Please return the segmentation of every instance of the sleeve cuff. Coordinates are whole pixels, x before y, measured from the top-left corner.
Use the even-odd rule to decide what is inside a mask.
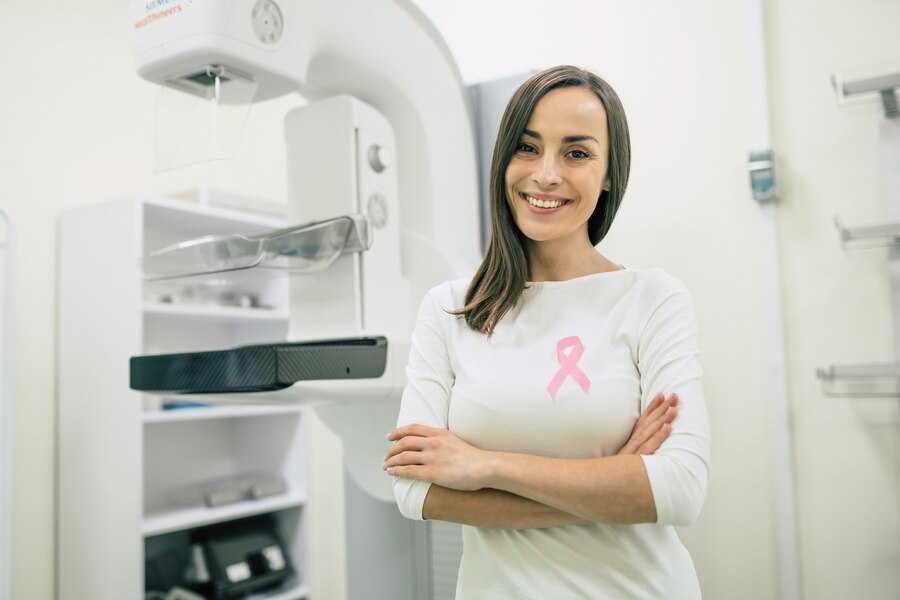
[[[641,455],[648,477],[655,505],[657,517],[656,524],[672,524],[674,520],[672,501],[666,482],[666,478],[663,465],[660,457],[652,455]]]
[[[395,477],[393,484],[394,493],[400,511],[403,516],[410,519],[420,521],[425,520],[422,515],[425,498],[431,486],[431,482],[413,479]]]

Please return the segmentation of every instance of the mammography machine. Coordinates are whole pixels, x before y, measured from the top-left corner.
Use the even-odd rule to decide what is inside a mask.
[[[396,555],[397,546],[411,546],[410,523],[397,515],[388,477],[380,470],[388,432],[395,424],[416,308],[425,291],[441,281],[470,275],[478,260],[478,192],[473,140],[464,89],[448,49],[426,18],[407,0],[159,0],[133,2],[136,69],[146,79],[200,98],[215,108],[237,102],[258,101],[297,92],[310,103],[290,113],[284,122],[288,153],[288,219],[295,227],[251,238],[231,237],[188,242],[144,259],[145,274],[164,277],[235,270],[256,265],[302,272],[291,278],[289,343],[180,356],[135,357],[132,362],[131,387],[144,391],[222,393],[239,401],[309,403],[315,420],[339,437],[337,455],[329,449],[311,448],[309,514],[312,597],[339,600],[364,587],[368,599],[415,597],[416,550]],[[396,554],[392,572],[375,572],[367,558]],[[347,500],[343,464],[365,496]],[[378,523],[365,536],[351,530],[353,522],[366,518]]]

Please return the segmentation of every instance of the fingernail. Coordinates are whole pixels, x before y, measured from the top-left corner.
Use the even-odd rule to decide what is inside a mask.
[[[383,462],[382,467],[383,470],[387,470],[387,467],[386,462]]]

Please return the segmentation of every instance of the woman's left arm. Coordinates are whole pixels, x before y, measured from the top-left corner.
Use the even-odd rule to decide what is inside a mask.
[[[657,522],[665,525],[688,526],[697,520],[704,502],[710,475],[710,428],[702,384],[702,372],[696,322],[692,301],[686,287],[679,281],[661,272],[656,284],[646,295],[643,312],[645,316],[638,339],[637,354],[643,396],[642,405],[649,401],[647,390],[677,391],[680,399],[677,418],[673,423],[673,432],[654,455],[642,457],[656,506]]]

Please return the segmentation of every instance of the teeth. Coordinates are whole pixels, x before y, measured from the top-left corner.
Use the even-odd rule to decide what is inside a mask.
[[[562,205],[562,202],[558,201],[548,201],[537,199],[526,194],[525,197],[530,204],[537,207],[544,208],[556,208]]]

